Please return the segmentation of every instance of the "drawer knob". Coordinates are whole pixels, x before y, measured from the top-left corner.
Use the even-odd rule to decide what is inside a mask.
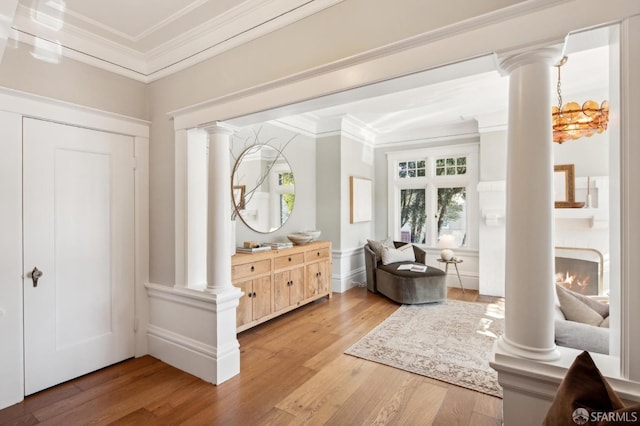
[[[255,272],[255,267],[253,264],[250,269],[252,273],[254,270]]]
[[[320,252],[317,252],[317,256],[320,256]]]
[[[288,261],[291,262],[292,260],[291,256],[290,258],[289,256]]]

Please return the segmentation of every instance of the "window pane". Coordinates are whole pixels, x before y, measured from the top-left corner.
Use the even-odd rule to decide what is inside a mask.
[[[426,175],[425,170],[426,169],[418,169],[417,172],[418,172],[418,176],[420,177],[424,177]]]
[[[408,162],[408,168],[413,169],[417,168],[416,167],[416,163],[415,161],[412,161]]]
[[[412,169],[408,170],[408,177],[412,178],[415,177],[416,177],[416,171]]]
[[[281,173],[278,175],[279,179],[279,185],[290,185],[294,184],[294,177],[292,172],[287,172],[285,173]]]
[[[457,158],[457,165],[459,165],[457,166],[466,165],[466,157],[459,157],[461,158]]]
[[[407,167],[407,163],[405,162],[399,162],[398,167],[399,178],[405,178],[407,175],[407,171],[406,173]]]
[[[458,166],[457,169],[457,174],[460,175],[466,174],[466,167],[460,166]]]
[[[455,165],[455,160],[452,158],[447,158],[446,161],[447,166],[451,166]]]
[[[402,189],[400,195],[401,199],[400,228],[401,241],[424,244],[426,240],[426,189]]]
[[[447,175],[455,175],[456,173],[455,167],[447,167],[446,172]]]
[[[445,163],[444,159],[437,159],[436,162],[436,166],[438,167],[442,167],[446,164]]]
[[[444,167],[440,167],[436,169],[436,176],[440,176],[444,175]]]
[[[458,246],[464,246],[466,242],[467,221],[466,214],[466,187],[445,187],[443,188],[438,188],[438,218],[437,225],[438,239],[445,234],[449,234],[453,235]]]
[[[426,168],[426,162],[424,160],[420,160],[419,162],[418,160],[418,168],[422,168],[422,169]]]
[[[295,198],[295,194],[289,193],[285,193],[280,195],[280,215],[281,223],[285,223],[292,211]]]

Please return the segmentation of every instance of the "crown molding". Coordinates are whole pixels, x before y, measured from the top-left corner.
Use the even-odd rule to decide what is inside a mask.
[[[440,126],[420,128],[401,133],[392,133],[387,135],[383,135],[377,138],[375,145],[376,148],[402,145],[408,145],[418,143],[437,143],[455,140],[478,138],[479,136],[478,122],[474,119]]]
[[[286,117],[269,121],[272,124],[281,128],[313,138],[317,138],[317,123],[314,119],[310,118],[303,114],[301,115]]]
[[[229,23],[221,22],[217,25],[210,22],[198,27],[184,37],[179,37],[152,51],[145,57],[150,71],[148,80],[153,81],[182,70],[284,27],[343,1],[344,0],[314,0],[299,6],[294,6],[299,0],[271,0],[258,8],[239,14]],[[278,9],[272,9],[273,3],[285,3],[289,6],[282,6]]]
[[[197,0],[154,25],[136,35],[132,35],[122,32],[100,22],[92,19],[84,15],[68,9],[64,13],[93,27],[97,27],[120,38],[133,42],[137,42],[157,32],[162,30],[172,23],[201,6],[207,3],[207,0]]]
[[[131,41],[130,45],[117,42],[67,23],[58,31],[44,29],[31,20],[29,7],[19,5],[13,24],[12,38],[33,45],[38,37],[61,46],[63,56],[140,81],[148,83],[182,70],[243,44],[272,32],[341,2],[342,0],[247,0],[230,10],[155,48],[145,52],[135,49],[136,42],[162,29],[198,6],[201,2],[194,2],[189,7],[178,12],[142,33],[135,36],[125,34],[105,25],[96,23],[88,18],[76,13],[70,13],[74,18],[93,25],[124,40]]]
[[[364,144],[374,146],[380,133],[370,126],[351,115],[346,115],[342,118],[341,129],[343,134]]]

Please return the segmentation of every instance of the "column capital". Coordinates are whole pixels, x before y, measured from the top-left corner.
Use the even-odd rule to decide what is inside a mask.
[[[200,127],[204,130],[210,135],[232,135],[236,130],[236,128],[226,123],[217,121]]]
[[[500,53],[496,53],[495,56],[498,70],[503,75],[510,75],[514,70],[526,65],[545,63],[551,66],[556,64],[562,59],[562,48],[559,46],[535,47],[528,50],[513,51]]]

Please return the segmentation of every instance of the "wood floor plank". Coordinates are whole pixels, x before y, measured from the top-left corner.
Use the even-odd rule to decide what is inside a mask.
[[[158,421],[157,417],[147,410],[143,408],[140,408],[117,420],[108,424],[111,426],[135,426],[152,424],[156,424]]]
[[[151,374],[157,361],[152,357],[148,356],[144,356],[139,358],[132,358],[126,361],[114,365],[80,377],[74,380],[74,385],[83,390],[87,390],[100,384],[109,382],[120,377],[133,376],[146,373]]]
[[[360,386],[375,369],[375,364],[358,358],[345,356],[340,357],[328,364],[326,368],[319,372],[276,405],[276,407],[295,416],[297,421],[304,423],[323,424],[332,417],[335,412]]]
[[[486,416],[502,420],[502,400],[498,398],[488,395],[480,393],[477,393],[476,397],[476,401],[473,409],[474,413],[477,413]]]
[[[44,390],[28,397],[21,403],[13,405],[3,410],[0,410],[0,424],[13,424],[14,421],[17,424],[33,424],[31,418],[38,419],[32,414],[36,411],[55,403],[62,402],[71,397],[80,393],[82,391],[72,382],[66,382],[55,387]]]
[[[219,386],[212,385],[149,356],[133,359],[90,374],[26,398],[23,402],[0,411],[0,424],[32,424],[79,425],[91,424],[192,425],[287,425],[310,424],[362,425],[381,424],[416,425],[484,425],[501,424],[502,400],[425,377],[344,354],[345,350],[365,335],[397,309],[399,305],[382,296],[368,292],[365,288],[358,287],[329,299],[322,299],[239,334],[242,373]],[[473,291],[449,288],[449,299],[493,301]]]
[[[315,370],[319,370],[325,367],[327,363],[344,353],[351,345],[366,334],[359,330],[354,330],[354,331],[343,336],[336,336],[335,340],[330,344],[310,358],[303,365],[308,368]]]
[[[472,425],[471,420],[473,413],[473,409],[475,405],[475,392],[453,385],[448,385],[447,393],[445,398],[436,417],[433,422],[433,425],[450,426],[465,426]]]
[[[473,426],[502,426],[502,420],[493,417],[487,416],[474,412],[471,417],[469,424]]]
[[[98,425],[110,423],[140,408],[147,401],[153,401],[159,398],[165,398],[173,393],[182,386],[199,379],[169,366],[165,367],[153,375],[143,377],[131,383],[124,389],[111,393],[102,393],[76,407],[45,420],[42,424],[58,425],[62,424],[69,425],[94,424]]]
[[[255,425],[292,425],[296,424],[296,417],[291,414],[274,407],[263,417],[256,421]]]
[[[141,377],[152,375],[168,367],[164,365],[155,362],[143,368],[133,371],[129,375],[119,376],[112,380],[107,382],[100,380],[95,381],[100,385],[90,388],[82,392],[78,392],[68,397],[42,407],[33,411],[35,416],[42,421],[61,415],[96,398],[113,393],[119,392],[122,388],[127,388]],[[100,371],[94,374],[100,375]]]
[[[397,369],[376,363],[375,370],[346,402],[340,408],[327,423],[331,424],[368,425],[378,424],[382,425],[395,424],[401,425],[416,424],[430,424],[435,417],[446,395],[446,389],[423,380],[422,376],[403,371],[402,374],[398,374]],[[376,392],[370,392],[373,388]]]

